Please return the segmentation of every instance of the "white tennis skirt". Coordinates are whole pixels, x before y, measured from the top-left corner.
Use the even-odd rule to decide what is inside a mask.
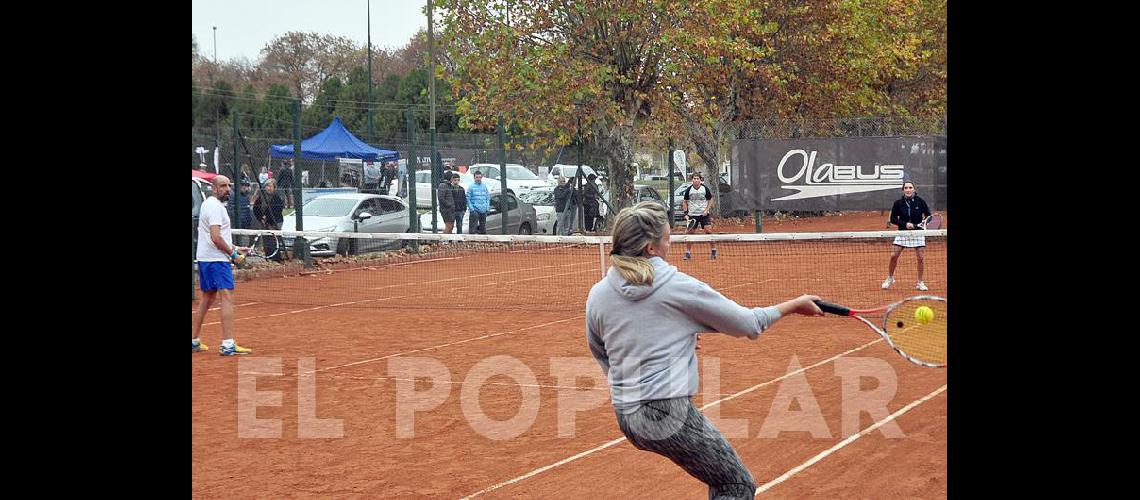
[[[926,246],[925,237],[920,235],[914,236],[897,236],[894,240],[893,244],[906,248],[917,248]]]

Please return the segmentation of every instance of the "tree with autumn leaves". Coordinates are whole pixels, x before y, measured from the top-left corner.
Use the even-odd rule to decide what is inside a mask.
[[[628,206],[632,194],[634,141],[641,134],[685,137],[716,180],[728,127],[742,119],[774,117],[915,116],[945,114],[946,42],[945,1],[907,0],[704,0],[682,1],[650,0],[513,0],[509,1],[435,0],[444,28],[440,43],[451,66],[449,77],[457,98],[461,126],[490,129],[499,115],[536,139],[535,145],[564,145],[572,142],[580,117],[585,137],[606,154],[615,207]]]

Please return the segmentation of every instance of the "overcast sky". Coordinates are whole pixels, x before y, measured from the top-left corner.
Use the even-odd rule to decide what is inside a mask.
[[[362,47],[366,44],[368,36],[368,0],[192,0],[192,31],[197,40],[200,54],[210,60],[214,55],[214,34],[213,27],[217,26],[216,38],[217,58],[219,62],[244,57],[255,64],[262,48],[275,37],[290,31],[312,32],[347,37]],[[427,29],[426,15],[421,12],[427,1],[371,0],[371,36],[373,49],[394,49],[404,46],[418,29]],[[439,11],[435,15],[438,27]]]

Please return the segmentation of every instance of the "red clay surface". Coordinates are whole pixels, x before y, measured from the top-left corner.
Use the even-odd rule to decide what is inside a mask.
[[[255,354],[236,359],[217,356],[220,313],[210,311],[201,337],[211,351],[192,355],[192,493],[194,497],[366,497],[389,496],[460,498],[482,491],[487,498],[544,497],[583,498],[645,497],[704,498],[708,489],[663,457],[634,449],[627,441],[589,452],[620,437],[603,374],[586,349],[582,304],[589,287],[597,280],[598,253],[588,249],[559,259],[518,257],[517,269],[494,269],[474,259],[459,267],[443,261],[416,265],[439,267],[421,287],[390,286],[398,277],[393,269],[360,270],[316,276],[238,282],[235,337]],[[864,325],[850,319],[789,317],[753,342],[714,334],[702,336],[701,363],[702,393],[693,398],[697,405],[733,397],[704,411],[731,440],[767,497],[876,497],[940,498],[946,496],[946,391],[938,394],[776,484],[769,484],[863,429],[946,386],[946,370],[919,367],[901,358]],[[879,290],[889,251],[878,246],[843,247],[843,252],[867,252],[865,266],[827,264],[828,251],[795,245],[767,260],[722,248],[721,259],[678,262],[682,248],[673,248],[672,262],[746,305],[763,305],[808,291],[860,305],[873,307],[913,294],[914,255],[908,251],[900,261],[895,288]],[[882,230],[886,218],[876,212],[804,219],[765,220],[765,232]],[[415,415],[412,437],[397,436],[398,411],[411,403],[398,401],[397,384],[407,384],[422,393],[442,386],[447,398]],[[927,250],[926,279],[932,294],[945,296],[945,245],[933,244]],[[449,380],[403,382],[389,371],[418,359],[420,365],[441,367]],[[535,409],[535,419],[494,436],[467,415],[476,409],[500,424],[527,408]],[[476,366],[517,367],[521,382],[499,373],[481,382],[466,380]],[[293,293],[315,296],[291,303],[261,289],[287,285]],[[250,417],[280,424],[280,431],[259,438]],[[557,378],[553,366],[578,362],[578,378]],[[337,419],[341,426],[323,437],[313,419]],[[577,297],[550,308],[532,295]],[[560,435],[559,412],[573,416],[573,431]],[[489,281],[514,287],[509,298],[482,284]],[[495,304],[532,299],[536,308],[500,307]],[[868,402],[882,411],[859,412],[857,402]],[[567,412],[570,401],[586,406],[582,411]],[[873,399],[858,395],[884,390]]]

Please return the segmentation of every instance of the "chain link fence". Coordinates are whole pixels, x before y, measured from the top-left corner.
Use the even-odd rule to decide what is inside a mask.
[[[703,171],[713,183],[712,172],[727,174],[731,140],[741,139],[773,139],[839,137],[877,137],[946,134],[946,116],[919,117],[894,116],[890,117],[774,118],[739,121],[726,127],[720,150],[721,165],[714,167],[708,159],[700,158],[688,137],[673,137],[673,147],[688,152],[688,172]],[[192,129],[191,161],[193,167],[251,182],[253,194],[258,191],[265,176],[279,171],[285,160],[270,158],[269,145],[293,143],[292,135],[281,136],[283,123],[270,124],[272,128],[259,128],[253,124],[253,117],[231,112],[222,118],[217,126],[197,126]],[[498,164],[503,155],[507,163],[522,164],[538,175],[547,167],[557,164],[587,164],[607,178],[610,166],[604,151],[587,141],[580,147],[574,144],[539,148],[534,138],[509,134],[510,117],[505,117],[508,128],[502,147],[495,133],[441,132],[436,134],[435,144],[442,165],[462,166],[483,163]],[[368,140],[367,130],[351,130],[357,137],[373,146],[398,152],[402,160],[414,155],[411,162],[416,170],[430,169],[431,135],[426,126],[428,108],[413,106],[404,110],[402,123],[387,123],[379,120],[393,120],[394,113],[377,114],[376,129],[387,131]],[[636,171],[635,182],[655,187],[663,198],[668,198],[669,139],[640,135],[634,138]],[[302,178],[294,180],[304,188],[365,187],[359,168],[345,168],[339,161],[301,159]],[[733,207],[740,204],[730,196],[719,203],[722,216],[750,216]],[[301,126],[302,140],[323,130],[324,126]],[[437,110],[437,122],[449,116],[454,110]],[[731,193],[731,178],[721,177],[730,187],[720,187],[720,194]],[[675,179],[674,187],[681,186],[687,179]],[[235,159],[240,168],[240,175],[235,176]],[[215,146],[219,144],[216,159],[219,170],[215,168]],[[412,117],[409,131],[409,112]]]
[[[731,139],[779,139],[802,138],[851,137],[879,137],[925,135],[946,135],[946,116],[921,117],[895,116],[891,117],[798,118],[779,118],[748,120],[733,124],[727,130],[726,136]]]

